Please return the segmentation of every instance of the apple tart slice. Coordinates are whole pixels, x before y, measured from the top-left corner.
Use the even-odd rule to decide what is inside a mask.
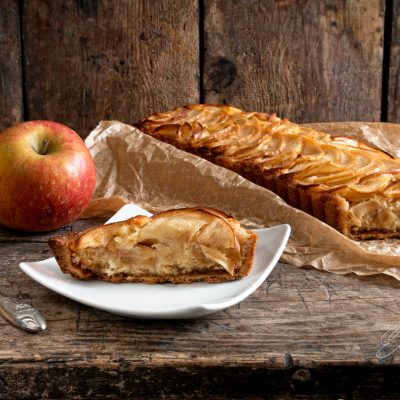
[[[218,282],[235,280],[248,275],[252,267],[257,236],[254,232],[244,229],[237,220],[216,209],[199,207],[169,210],[150,217],[137,216],[128,220],[89,229],[83,232],[53,237],[49,241],[49,245],[53,251],[62,271],[78,279],[98,279],[113,282],[133,282],[156,283],[168,282],[177,283],[189,283],[197,281]]]
[[[290,204],[320,219],[352,239],[377,239],[400,238],[400,160],[356,140],[343,136],[335,136],[279,118],[274,114],[270,115],[256,112],[248,112],[232,106],[199,104],[183,107],[163,113],[155,114],[141,121],[137,126],[143,132],[179,148],[205,158],[214,163],[234,171],[253,182],[274,192]]]

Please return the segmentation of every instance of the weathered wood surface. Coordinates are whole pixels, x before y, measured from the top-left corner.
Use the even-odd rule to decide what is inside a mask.
[[[221,0],[205,0],[204,19],[204,40],[205,52],[204,77],[205,101],[213,103],[230,103],[251,110],[274,112],[298,122],[357,120],[376,121],[380,119],[384,20],[385,2],[381,0],[366,0],[349,2],[339,1],[251,1],[243,0],[232,2]]]
[[[394,352],[386,357],[378,357],[383,335],[391,329],[400,329],[400,305],[398,298],[400,283],[389,277],[371,277],[341,276],[308,269],[279,265],[264,284],[251,296],[238,305],[208,317],[186,321],[156,321],[131,319],[117,316],[76,303],[41,286],[22,273],[17,264],[24,260],[40,260],[51,256],[46,242],[49,235],[20,236],[2,228],[0,235],[0,292],[23,300],[39,308],[47,318],[50,329],[42,334],[30,335],[15,328],[0,318],[0,398],[8,398],[17,392],[20,398],[60,397],[101,398],[108,394],[115,398],[126,396],[181,398],[206,398],[211,393],[222,398],[250,396],[276,398],[293,398],[319,393],[318,398],[376,398],[376,389],[387,398],[395,398],[399,391],[397,377],[400,370],[400,337],[394,337],[386,349]],[[66,227],[62,232],[89,226],[93,221],[80,221],[73,227]]]
[[[18,2],[14,0],[2,0],[0,3],[0,130],[10,125],[23,119],[23,104],[22,81],[22,74],[20,54],[20,36],[19,31],[20,27],[19,22]]]
[[[26,119],[48,119],[66,123],[85,137],[103,119],[117,119],[130,124],[152,113],[199,101],[199,55],[198,2],[194,0],[133,1],[93,0],[88,1],[32,0],[24,3],[22,13],[25,55],[26,87]]]

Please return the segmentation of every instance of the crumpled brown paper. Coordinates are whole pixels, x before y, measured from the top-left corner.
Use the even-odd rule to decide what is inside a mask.
[[[393,276],[400,280],[400,240],[357,242],[349,239],[332,228],[309,215],[288,205],[275,194],[243,178],[237,174],[146,135],[129,125],[114,121],[102,121],[85,141],[95,161],[97,172],[97,184],[95,198],[85,213],[85,217],[105,215],[115,212],[125,203],[132,202],[152,212],[158,212],[165,209],[199,205],[216,207],[230,213],[247,226],[254,228],[271,226],[284,223],[291,224],[292,232],[281,261],[296,266],[304,266],[309,265],[319,269],[340,274],[353,272],[360,275],[368,275],[382,273]],[[400,127],[394,124],[374,123],[349,123],[312,124],[315,128],[335,134],[343,134],[359,138],[396,156],[400,156]]]

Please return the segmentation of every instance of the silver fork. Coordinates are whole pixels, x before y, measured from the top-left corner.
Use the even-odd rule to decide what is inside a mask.
[[[17,327],[26,331],[33,332],[39,332],[44,330],[47,328],[47,324],[45,318],[41,315],[39,311],[30,305],[25,303],[22,303],[12,298],[0,295],[0,313],[10,322]]]

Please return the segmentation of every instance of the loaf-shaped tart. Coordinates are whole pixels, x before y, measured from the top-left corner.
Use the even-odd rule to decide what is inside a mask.
[[[273,191],[290,204],[320,219],[350,238],[357,239],[400,238],[400,160],[356,140],[343,136],[334,136],[281,119],[276,116],[255,112],[247,112],[228,105],[191,105],[171,111],[152,115],[139,123],[138,128],[147,134],[234,171],[253,182]]]
[[[83,232],[54,237],[49,240],[49,245],[53,251],[62,271],[78,279],[98,279],[113,282],[133,282],[156,283],[168,282],[177,283],[189,283],[197,281],[216,282],[236,280],[250,274],[254,258],[257,235],[243,228],[237,220],[216,209],[198,207],[170,210],[163,212],[151,217],[137,216],[128,220],[89,229]]]

